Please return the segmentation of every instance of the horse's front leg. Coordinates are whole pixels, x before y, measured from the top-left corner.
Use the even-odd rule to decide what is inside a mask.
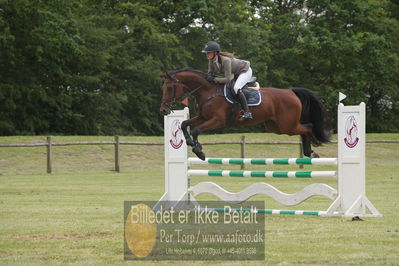
[[[194,143],[192,151],[197,155],[197,157],[201,159],[201,160],[205,160],[205,155],[202,151],[202,145],[199,143],[198,138],[199,134],[203,131],[205,131],[220,128],[223,126],[223,122],[221,120],[217,118],[213,118],[213,119],[208,120],[196,127],[192,130],[193,143]]]
[[[194,146],[194,143],[188,131],[188,127],[193,125],[195,126],[201,123],[202,121],[198,116],[191,119],[183,121],[181,125],[181,128],[183,132],[184,138],[185,136],[186,144],[189,146]]]

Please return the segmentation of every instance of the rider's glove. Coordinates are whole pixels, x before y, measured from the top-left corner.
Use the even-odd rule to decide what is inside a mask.
[[[215,82],[214,79],[215,81],[215,77],[211,74],[207,74],[206,79],[208,82]]]

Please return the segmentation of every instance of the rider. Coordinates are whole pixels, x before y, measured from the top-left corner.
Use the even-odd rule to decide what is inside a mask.
[[[209,41],[205,46],[204,50],[201,51],[205,53],[209,61],[208,66],[208,72],[207,79],[209,82],[213,82],[225,84],[233,80],[235,75],[239,76],[238,77],[234,86],[234,90],[237,95],[240,102],[245,112],[241,116],[240,120],[252,119],[252,115],[249,109],[244,93],[243,94],[242,89],[251,79],[252,75],[252,71],[249,61],[242,60],[235,58],[233,54],[221,51],[220,46],[217,42],[213,41]],[[212,75],[216,72],[224,73],[224,77],[220,78],[217,78]]]

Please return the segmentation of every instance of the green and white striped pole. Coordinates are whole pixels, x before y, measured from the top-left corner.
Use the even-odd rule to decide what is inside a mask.
[[[232,177],[254,177],[275,178],[329,178],[336,177],[336,171],[253,171],[231,170],[188,170],[188,176],[209,176]]]
[[[206,164],[243,165],[303,165],[337,165],[337,158],[206,158],[204,162],[198,158],[191,158],[191,156],[188,160],[189,165]]]

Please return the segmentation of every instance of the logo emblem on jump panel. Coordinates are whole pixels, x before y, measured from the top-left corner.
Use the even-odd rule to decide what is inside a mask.
[[[358,135],[358,124],[354,116],[352,115],[348,117],[345,124],[345,133],[346,137],[344,139],[345,144],[350,148],[354,148],[357,144],[359,140]]]
[[[171,145],[174,149],[178,149],[182,146],[183,142],[183,138],[182,137],[183,133],[181,127],[180,128],[181,123],[180,120],[177,119],[173,121],[171,125],[171,129],[170,135],[171,137],[169,141]]]

